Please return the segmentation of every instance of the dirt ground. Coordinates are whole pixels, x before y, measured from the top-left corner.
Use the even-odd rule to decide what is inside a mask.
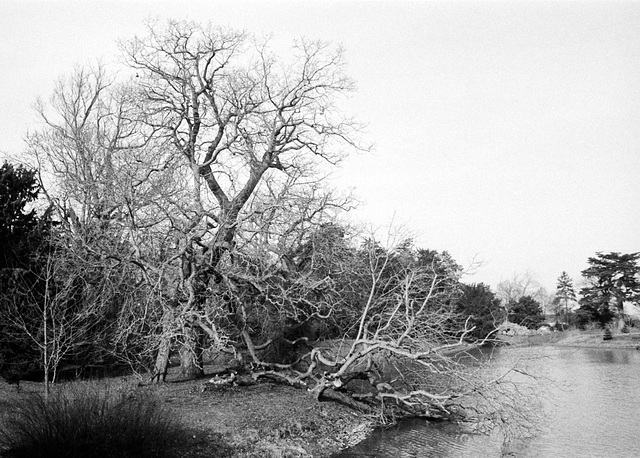
[[[318,402],[301,389],[272,383],[265,383],[244,387],[230,387],[203,391],[204,379],[199,381],[172,383],[150,388],[157,391],[173,411],[182,418],[183,423],[200,432],[196,434],[194,456],[206,456],[207,446],[222,441],[230,446],[229,456],[238,457],[326,457],[339,450],[355,444],[364,438],[371,431],[371,422],[348,408],[329,402]]]
[[[186,458],[218,457],[241,458],[327,457],[339,450],[355,444],[366,437],[373,427],[368,419],[348,408],[332,402],[318,402],[302,389],[271,383],[263,383],[246,387],[229,386],[213,390],[203,390],[208,378],[195,381],[181,382],[171,382],[161,385],[149,385],[135,388],[141,390],[149,390],[157,394],[167,407],[190,431],[189,443],[182,446],[179,455]],[[2,414],[2,402],[19,395],[15,385],[8,385],[0,378],[0,421],[12,421]],[[43,385],[24,381],[21,385],[20,391],[41,391]],[[135,378],[115,379],[112,383],[138,385]]]

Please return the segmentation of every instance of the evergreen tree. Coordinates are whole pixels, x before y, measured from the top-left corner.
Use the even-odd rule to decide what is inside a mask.
[[[490,335],[505,319],[505,312],[500,301],[491,290],[490,287],[482,283],[469,285],[462,284],[462,292],[461,296],[458,300],[456,309],[460,313],[462,320],[470,319],[469,325],[476,327],[469,335],[472,339],[483,339]]]
[[[29,252],[34,242],[38,220],[34,210],[27,212],[26,207],[37,198],[39,188],[35,176],[35,171],[29,170],[22,166],[16,167],[6,161],[0,169],[0,269],[23,267],[28,263]]]
[[[637,263],[640,258],[640,253],[623,254],[616,252],[612,252],[605,254],[598,252],[595,257],[588,258],[590,266],[582,272],[589,285],[581,290],[582,298],[580,302],[582,310],[588,312],[593,320],[597,321],[604,325],[617,315],[622,314],[624,302],[629,301],[638,301],[640,297],[640,268]]]
[[[576,301],[576,296],[572,280],[570,276],[564,270],[558,279],[557,285],[556,298],[564,302],[565,310],[565,321],[568,325],[568,308],[569,301]]]
[[[513,302],[510,304],[508,317],[510,322],[525,326],[530,329],[536,329],[545,322],[544,314],[540,303],[530,296],[522,296],[517,302]]]

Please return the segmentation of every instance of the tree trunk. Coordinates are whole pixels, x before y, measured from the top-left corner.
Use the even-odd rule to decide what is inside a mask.
[[[49,367],[45,364],[44,371],[44,390],[45,400],[49,400],[50,390],[49,371]]]
[[[181,380],[191,380],[204,376],[203,355],[203,348],[207,336],[202,328],[194,324],[190,325],[186,325],[183,330],[183,340],[180,352],[180,359],[181,363],[180,376]],[[194,301],[193,307],[197,310],[202,311],[206,305],[207,296],[211,294],[208,288],[211,279],[216,277],[215,267],[228,247],[214,247],[212,256],[209,262],[199,266],[192,266],[197,269],[197,273],[184,280],[191,281],[192,292]],[[233,240],[233,231],[224,233],[224,241]]]
[[[172,344],[171,333],[173,314],[169,308],[165,308],[162,319],[162,334],[160,337],[160,343],[158,348],[153,372],[150,381],[157,383],[164,383],[167,375],[170,355]]]
[[[151,382],[161,383],[165,382],[168,370],[168,366],[170,354],[171,344],[171,338],[164,336],[162,336],[156,359],[154,370],[151,378]]]
[[[190,327],[185,330],[185,341],[180,350],[180,378],[184,380],[192,380],[204,376],[203,357],[203,353],[204,331],[198,327]]]

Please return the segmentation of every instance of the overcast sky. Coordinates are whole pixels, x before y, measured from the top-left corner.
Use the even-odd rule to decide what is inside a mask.
[[[366,138],[375,145],[373,153],[353,155],[339,170],[337,180],[344,188],[353,187],[364,203],[353,217],[380,226],[394,219],[412,229],[421,247],[449,251],[460,264],[467,265],[474,257],[485,263],[468,282],[484,282],[494,286],[500,281],[530,270],[551,293],[563,269],[577,282],[588,258],[598,251],[640,252],[640,2],[524,2],[280,1],[245,2],[195,1],[147,2],[139,1],[0,1],[0,153],[19,154],[25,132],[36,127],[32,106],[36,96],[49,96],[56,78],[99,58],[108,63],[117,61],[117,39],[144,33],[145,17],[187,19],[233,27],[286,40],[302,36],[334,41],[345,46],[350,75],[359,87],[346,108],[367,127]]]

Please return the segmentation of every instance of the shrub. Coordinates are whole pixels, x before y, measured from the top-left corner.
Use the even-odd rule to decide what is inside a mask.
[[[102,457],[109,458],[132,457],[171,457],[173,446],[186,435],[185,431],[173,418],[157,397],[149,393],[104,384],[88,383],[74,383],[57,389],[46,399],[43,395],[32,393],[26,394],[6,403],[6,418],[10,419],[0,426],[0,444],[7,452],[6,457],[50,457]]]

